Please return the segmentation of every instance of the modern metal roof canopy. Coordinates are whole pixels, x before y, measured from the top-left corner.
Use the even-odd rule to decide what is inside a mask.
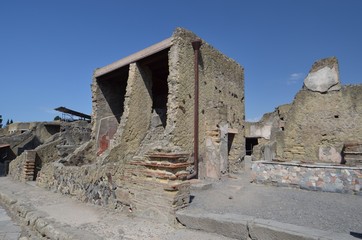
[[[94,77],[98,77],[102,75],[106,74],[115,70],[122,67],[135,62],[149,56],[161,51],[172,46],[172,42],[173,38],[171,37],[140,51],[126,57],[108,65],[104,67],[97,69],[94,74]]]
[[[59,108],[55,108],[55,110],[63,113],[69,114],[82,118],[91,120],[91,116],[86,114],[75,111],[64,107],[57,107]]]

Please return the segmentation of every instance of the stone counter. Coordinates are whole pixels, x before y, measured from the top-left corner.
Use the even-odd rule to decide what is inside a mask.
[[[362,181],[362,167],[351,167],[340,165],[333,166],[333,165],[290,163],[278,162],[255,161],[252,165],[252,181],[255,183],[259,183],[285,187],[294,187],[308,190],[332,192],[345,193],[360,195],[362,195],[361,189]]]

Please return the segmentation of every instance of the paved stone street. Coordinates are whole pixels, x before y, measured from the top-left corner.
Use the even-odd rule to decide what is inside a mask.
[[[0,202],[11,207],[13,212],[18,215],[19,220],[30,223],[25,230],[31,230],[31,235],[23,239],[39,239],[38,234],[44,235],[50,239],[70,239],[85,240],[98,239],[117,240],[121,239],[128,240],[144,239],[155,240],[174,240],[191,239],[191,238],[203,240],[226,240],[230,238],[214,234],[186,229],[179,224],[173,227],[166,223],[158,222],[157,220],[144,217],[137,217],[130,213],[126,213],[122,211],[117,212],[93,205],[82,203],[69,197],[34,186],[34,182],[22,183],[13,181],[9,178],[5,177],[0,177]],[[12,223],[10,217],[7,217],[5,210],[0,219],[0,240],[6,239],[7,240],[17,239],[20,235],[21,229]],[[2,232],[5,228],[7,232]],[[9,234],[14,232],[14,236]]]
[[[347,194],[310,191],[292,188],[268,186],[261,184],[250,183],[248,173],[244,173],[242,177],[234,177],[213,183],[209,190],[207,185],[194,186],[191,193],[193,197],[191,205],[187,208],[178,212],[179,221],[190,228],[219,233],[232,238],[238,238],[230,233],[237,233],[237,237],[244,233],[240,230],[243,226],[250,232],[255,225],[259,224],[264,232],[268,228],[273,230],[268,232],[268,236],[258,237],[254,236],[253,239],[334,239],[338,240],[347,239],[362,239],[362,218],[361,214],[362,196]],[[289,237],[275,235],[275,228],[283,234],[293,230]],[[222,232],[229,227],[234,230]],[[303,236],[303,238],[297,238],[297,236]]]
[[[5,209],[0,206],[0,240],[18,240],[21,234],[21,228],[10,218],[5,210]]]

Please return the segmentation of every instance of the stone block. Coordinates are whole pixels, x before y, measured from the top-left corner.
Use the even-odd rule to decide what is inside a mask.
[[[337,164],[341,163],[342,159],[341,153],[336,150],[336,148],[329,146],[320,146],[319,149],[319,161],[324,162],[328,162],[337,163]]]
[[[334,90],[335,91],[341,89],[339,77],[338,60],[334,57],[323,59],[313,64],[312,68],[307,76],[304,81],[304,85],[308,90],[315,91],[323,93],[325,92]]]

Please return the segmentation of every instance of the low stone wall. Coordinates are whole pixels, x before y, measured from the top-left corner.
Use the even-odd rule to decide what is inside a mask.
[[[256,183],[260,183],[286,187],[294,187],[308,190],[332,192],[345,193],[360,195],[362,195],[361,189],[362,183],[362,167],[333,166],[290,163],[271,162],[261,161],[257,161],[252,164],[252,181]]]
[[[83,202],[89,203],[115,210],[131,212],[135,215],[140,216],[167,223],[176,224],[175,211],[187,206],[189,204],[190,192],[190,182],[179,179],[175,179],[172,177],[179,175],[157,169],[156,165],[148,166],[153,162],[147,161],[140,162],[134,161],[131,163],[124,163],[120,162],[101,165],[94,164],[79,166],[65,166],[60,163],[51,163],[44,165],[36,180],[38,186],[48,189],[52,191],[71,196]],[[177,164],[163,163],[154,162],[160,167],[164,168],[169,167],[173,170],[177,171]]]

